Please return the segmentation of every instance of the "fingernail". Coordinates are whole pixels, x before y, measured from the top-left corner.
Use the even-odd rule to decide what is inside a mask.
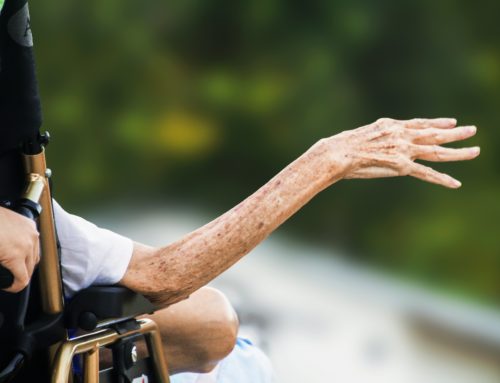
[[[471,150],[472,153],[476,155],[479,155],[480,153],[480,147],[473,147]]]
[[[477,129],[476,126],[468,126],[467,128],[467,132],[471,134],[472,134],[476,133]]]
[[[453,180],[453,182],[452,183],[455,188],[458,188],[462,186],[462,183],[461,182],[457,180]]]

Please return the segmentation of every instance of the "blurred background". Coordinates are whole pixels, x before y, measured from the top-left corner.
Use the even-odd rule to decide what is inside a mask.
[[[499,228],[500,156],[499,104],[500,100],[500,3],[496,1],[458,1],[256,0],[249,2],[222,0],[65,1],[45,0],[30,4],[44,114],[44,126],[54,137],[47,154],[55,176],[55,195],[65,208],[139,240],[162,244],[208,221],[241,201],[319,139],[372,122],[378,118],[456,117],[460,124],[477,124],[480,132],[466,144],[482,146],[482,154],[475,162],[434,166],[461,180],[464,186],[456,192],[408,178],[340,182],[313,200],[251,256],[216,282],[236,301],[245,328],[272,357],[284,382],[295,382],[301,371],[322,371],[314,381],[367,381],[353,372],[362,370],[347,350],[375,327],[375,341],[367,341],[367,358],[378,366],[391,348],[385,341],[396,338],[395,354],[413,356],[393,363],[396,369],[423,372],[423,367],[403,368],[410,359],[424,360],[436,382],[446,382],[436,364],[444,368],[453,382],[499,382],[500,328]],[[425,332],[433,341],[453,326],[456,330],[437,345],[422,341]],[[451,353],[464,351],[467,355],[453,356],[445,350],[441,359],[428,355],[447,344]],[[271,273],[264,293],[252,282]],[[333,328],[346,339],[325,336]],[[351,324],[352,331],[340,331],[341,323]],[[421,343],[426,345],[420,355],[414,348]],[[401,336],[411,329],[420,335]],[[352,319],[364,319],[367,330],[360,324]],[[398,375],[392,381],[411,381]],[[356,308],[338,310],[345,303]]]

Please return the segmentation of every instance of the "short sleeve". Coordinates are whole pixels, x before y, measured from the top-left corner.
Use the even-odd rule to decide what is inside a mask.
[[[101,228],[82,218],[68,213],[54,200],[54,216],[61,249],[61,263],[63,283],[66,298],[70,297],[80,290],[93,285],[110,285],[119,282],[124,275],[131,259],[133,250],[133,244],[132,240],[106,229]]]

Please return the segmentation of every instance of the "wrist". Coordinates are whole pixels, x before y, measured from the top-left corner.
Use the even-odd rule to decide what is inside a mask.
[[[318,156],[322,158],[325,164],[325,169],[328,179],[329,186],[335,182],[343,179],[353,166],[353,159],[350,153],[347,141],[342,132],[340,134],[319,140],[311,149],[316,152]]]

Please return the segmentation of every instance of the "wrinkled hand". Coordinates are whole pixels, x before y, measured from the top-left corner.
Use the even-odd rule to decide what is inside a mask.
[[[4,291],[11,292],[19,292],[27,286],[32,275],[34,268],[39,260],[39,235],[34,222],[27,218],[7,209],[0,207],[0,264],[11,271],[14,277],[14,284]]]
[[[456,127],[456,120],[449,118],[425,119],[415,119],[402,121],[385,118],[381,118],[374,123],[352,130],[343,132],[330,138],[333,144],[332,151],[339,153],[341,162],[345,168],[344,178],[374,178],[400,176],[412,176],[428,182],[439,184],[451,188],[457,188],[462,185],[459,181],[446,174],[441,173],[427,166],[414,162],[416,160],[439,162],[469,160],[478,156],[480,152],[479,147],[463,148],[457,149],[440,146],[444,144],[459,141],[474,136],[476,132],[476,126],[466,126]]]

